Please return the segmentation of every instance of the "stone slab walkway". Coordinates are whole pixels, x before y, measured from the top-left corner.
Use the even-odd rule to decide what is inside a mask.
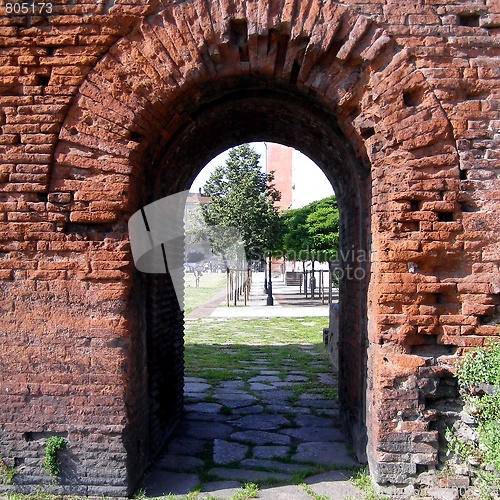
[[[348,451],[339,425],[337,404],[335,398],[336,380],[329,368],[327,360],[307,345],[297,347],[312,360],[305,370],[292,361],[277,366],[272,361],[273,352],[257,346],[248,351],[248,359],[239,359],[237,365],[242,367],[218,381],[201,376],[185,377],[185,417],[161,456],[146,476],[141,487],[145,490],[147,498],[161,498],[171,494],[183,499],[191,492],[189,498],[233,498],[248,483],[257,483],[259,492],[257,498],[273,500],[329,499],[342,500],[363,498],[363,494],[348,481],[353,470],[360,465]],[[220,356],[238,354],[234,346],[222,345]],[[319,384],[325,389],[314,393]]]

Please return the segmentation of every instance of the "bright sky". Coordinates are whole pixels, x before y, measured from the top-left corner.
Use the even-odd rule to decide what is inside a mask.
[[[297,150],[293,151],[293,181],[294,185],[293,198],[293,208],[299,208],[305,206],[313,201],[325,198],[334,194],[333,188],[328,180],[321,170],[314,162]],[[207,164],[193,182],[190,191],[195,192],[202,188],[217,165],[224,165],[228,156],[228,152],[223,152]],[[265,156],[266,150],[263,141],[250,144],[261,157],[260,162],[264,171],[266,164]]]

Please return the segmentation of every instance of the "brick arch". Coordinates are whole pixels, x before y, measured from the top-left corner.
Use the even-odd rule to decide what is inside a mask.
[[[112,230],[143,204],[188,187],[200,168],[221,149],[251,139],[273,140],[297,147],[317,161],[337,189],[343,214],[346,248],[372,252],[367,268],[372,279],[356,286],[343,282],[341,338],[341,391],[345,415],[358,456],[364,457],[366,447],[373,474],[381,482],[400,482],[402,477],[415,473],[417,464],[434,464],[437,459],[437,434],[430,430],[424,395],[418,383],[423,373],[417,346],[443,331],[436,314],[401,313],[411,299],[423,303],[440,287],[436,273],[444,259],[460,258],[460,245],[451,250],[421,232],[427,221],[418,215],[421,203],[432,203],[437,218],[455,203],[458,186],[457,157],[449,123],[430,87],[412,59],[380,27],[346,7],[321,1],[303,2],[298,9],[288,2],[240,2],[235,5],[201,1],[173,5],[143,20],[133,32],[117,41],[88,75],[69,110],[56,147],[49,191],[54,194],[70,193],[68,234],[83,224],[107,225]],[[159,353],[174,349],[182,325],[172,300],[158,292],[167,285],[163,276],[149,279],[148,311],[144,323],[169,325],[171,342],[154,348]],[[159,445],[178,414],[180,402],[179,360],[171,359],[178,373],[160,371],[156,362],[157,384],[168,382],[172,388],[165,397],[179,402],[175,406],[155,399],[147,411],[158,416],[149,421]],[[414,461],[406,461],[406,449],[415,449],[410,435],[416,432],[427,445]],[[148,442],[144,429],[137,428],[131,416],[128,441]],[[426,267],[422,285],[417,285],[411,271],[423,263]],[[391,463],[380,457],[390,450],[401,450],[400,439],[408,441],[404,453],[394,453]],[[142,469],[137,456],[134,463],[132,475]],[[220,118],[227,120],[230,132],[225,131]],[[415,267],[407,268],[409,255]],[[433,372],[425,380],[437,380]],[[392,291],[400,287],[400,298]]]
[[[277,88],[308,96],[337,117],[339,126],[370,170],[385,165],[385,158],[397,151],[412,151],[434,143],[445,143],[453,154],[451,130],[444,114],[421,73],[406,52],[397,47],[385,31],[347,7],[336,4],[324,5],[318,0],[294,8],[294,2],[227,3],[223,9],[217,4],[202,1],[181,3],[150,16],[128,35],[117,41],[86,78],[68,113],[59,135],[59,143],[55,150],[50,189],[56,193],[69,175],[81,165],[89,171],[89,181],[108,172],[125,175],[121,183],[125,191],[131,187],[126,174],[142,175],[144,157],[157,158],[180,128],[203,103],[240,86],[248,78],[265,86],[270,82]],[[90,216],[89,203],[82,202],[71,207],[73,219],[98,221],[95,209]],[[118,210],[101,214],[106,221],[116,219]],[[124,210],[127,206],[125,197],[117,197]],[[83,181],[74,192],[85,191],[86,185]],[[428,122],[416,128],[419,119]],[[252,82],[246,82],[246,87],[252,89]]]
[[[120,492],[134,484],[147,462],[148,429],[142,426],[143,413],[163,412],[158,430],[165,433],[178,412],[180,401],[178,373],[157,373],[172,385],[168,397],[178,402],[171,414],[163,400],[153,401],[154,409],[145,399],[147,379],[144,330],[158,321],[173,334],[165,349],[177,349],[182,322],[171,297],[158,291],[168,285],[168,278],[158,277],[146,282],[127,265],[126,234],[121,256],[107,254],[131,213],[153,199],[186,188],[207,159],[217,153],[214,139],[220,135],[219,150],[251,138],[273,140],[300,148],[321,166],[338,191],[341,201],[346,241],[372,253],[369,264],[370,281],[356,286],[346,283],[343,322],[343,350],[361,357],[350,369],[343,367],[345,413],[360,457],[365,450],[365,426],[369,428],[367,454],[376,480],[399,484],[422,467],[437,462],[437,434],[431,423],[437,413],[430,402],[445,370],[435,359],[454,352],[452,335],[460,321],[458,308],[452,304],[448,312],[440,312],[435,296],[453,293],[456,283],[446,281],[462,260],[463,244],[456,237],[462,230],[459,214],[453,222],[440,214],[457,213],[459,182],[458,160],[451,129],[439,102],[416,63],[384,30],[347,7],[332,3],[275,1],[265,2],[197,2],[181,2],[149,15],[130,33],[116,42],[86,77],[68,111],[55,148],[49,188],[49,212],[69,216],[59,227],[63,237],[88,259],[77,276],[83,280],[96,280],[110,323],[97,331],[104,356],[114,349],[112,373],[123,377],[116,392],[117,405],[97,415],[96,433],[112,442],[117,431],[124,444],[115,458],[123,476]],[[217,119],[224,116],[232,126],[226,134]],[[365,314],[355,329],[350,318]],[[81,456],[95,456],[81,444]],[[442,229],[449,240],[443,241],[436,233]],[[181,361],[174,357],[175,370],[181,370]],[[184,151],[193,149],[193,163]],[[77,422],[68,431],[78,435]],[[94,301],[86,312],[99,309]],[[93,357],[103,363],[95,349]],[[144,312],[144,294],[149,308]]]

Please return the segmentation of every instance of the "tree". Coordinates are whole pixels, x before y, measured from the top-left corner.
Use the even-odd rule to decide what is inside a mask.
[[[337,202],[335,196],[314,202],[313,211],[307,216],[307,221],[312,249],[316,255],[316,260],[321,262],[331,260],[337,260],[339,244],[339,212]]]
[[[247,256],[260,259],[266,251],[272,250],[280,243],[281,229],[281,219],[274,204],[281,196],[272,183],[274,176],[262,172],[259,163],[260,156],[247,143],[229,150],[229,157],[224,166],[218,166],[212,174],[204,186],[203,191],[206,196],[210,197],[210,202],[201,207],[205,223],[210,227],[218,226],[217,241],[211,241],[214,251],[218,253],[229,246],[225,238],[230,238],[230,228],[235,228],[239,230]],[[228,228],[228,234],[224,233],[223,228]]]
[[[287,211],[283,213],[285,232],[283,239],[285,252],[290,260],[316,260],[320,261],[337,260],[339,243],[339,211],[335,195],[322,200],[316,201],[302,208]]]

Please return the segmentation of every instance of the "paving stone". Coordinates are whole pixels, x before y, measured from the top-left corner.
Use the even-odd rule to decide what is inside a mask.
[[[291,481],[291,475],[286,473],[276,472],[259,471],[242,469],[231,469],[219,467],[216,467],[209,470],[209,474],[213,474],[220,478],[244,481],[266,481],[274,479],[280,481]]]
[[[204,378],[198,377],[184,377],[184,380],[185,384],[194,382],[207,383],[208,383],[208,380]]]
[[[336,442],[310,442],[298,444],[297,451],[292,457],[293,461],[304,462],[312,462],[334,466],[350,466],[359,465],[359,463],[349,456],[344,443]]]
[[[326,409],[317,409],[316,412],[319,416],[333,417],[332,418],[337,421],[339,417],[339,413],[338,409],[328,408]]]
[[[305,382],[309,381],[309,378],[307,376],[299,375],[289,375],[285,377],[285,382]]]
[[[334,427],[336,422],[333,418],[321,417],[316,416],[312,415],[299,415],[295,417],[295,423],[302,427]]]
[[[207,396],[207,393],[184,393],[184,399],[185,403],[190,404],[192,404],[205,401]]]
[[[198,475],[185,473],[173,472],[169,472],[157,469],[152,469],[146,476],[143,482],[142,488],[146,489],[146,494],[151,497],[161,497],[170,494],[185,495],[199,485],[200,481]]]
[[[233,411],[233,415],[241,415],[258,414],[262,413],[264,411],[264,407],[260,405],[253,405],[249,406],[240,408],[235,408]]]
[[[261,459],[282,458],[287,457],[290,451],[290,447],[286,446],[274,446],[255,446],[253,450],[253,457],[256,458]]]
[[[304,483],[308,484],[312,491],[318,495],[322,495],[339,500],[350,498],[356,499],[365,497],[362,491],[348,481],[352,474],[348,471],[342,470],[335,470],[307,478]]]
[[[311,409],[303,407],[298,407],[290,403],[284,403],[282,404],[271,404],[267,405],[266,409],[270,412],[281,413],[306,414],[311,414]]]
[[[261,414],[257,415],[249,415],[233,422],[235,426],[247,429],[266,430],[276,430],[285,425],[290,425],[290,421],[282,415]]]
[[[235,388],[217,388],[214,393],[214,397],[218,398],[239,399],[257,399],[247,391]]]
[[[250,389],[254,391],[264,391],[275,390],[275,386],[273,385],[266,384],[260,383],[251,383],[250,385]]]
[[[336,428],[314,427],[300,427],[298,428],[281,429],[280,433],[291,436],[303,442],[317,441],[328,442],[335,441],[344,442],[345,437],[341,430]]]
[[[205,413],[197,412],[188,412],[184,415],[186,420],[196,421],[217,422],[226,423],[231,420],[230,416],[222,414]]]
[[[301,401],[308,400],[306,401],[313,400],[326,400],[325,396],[324,396],[320,394],[304,393],[299,396],[299,401]]]
[[[155,463],[155,468],[171,471],[180,472],[193,472],[195,469],[203,467],[204,463],[201,459],[192,456],[180,455],[168,454],[163,457]]]
[[[213,459],[215,464],[221,465],[225,465],[229,464],[233,462],[239,462],[244,459],[248,451],[248,446],[237,443],[216,439],[214,443]]]
[[[311,500],[312,497],[300,486],[288,485],[289,486],[271,487],[259,488],[259,494],[258,496],[259,500]]]
[[[286,435],[274,433],[263,431],[244,431],[231,434],[231,439],[242,442],[258,445],[274,444],[279,445],[290,445],[292,441],[291,437]]]
[[[221,388],[240,388],[245,386],[245,381],[241,380],[229,380],[231,381],[226,381],[219,383],[218,387]]]
[[[327,409],[338,408],[338,403],[335,401],[327,399],[301,399],[300,402],[296,402],[296,406],[300,406],[308,408],[323,409]]]
[[[204,392],[210,389],[211,385],[207,383],[197,382],[189,382],[184,384],[184,392],[187,393],[195,393]]]
[[[283,388],[289,388],[294,386],[298,384],[297,383],[291,382],[276,382],[272,383],[273,386],[280,389]]]
[[[271,460],[259,459],[246,459],[240,462],[240,466],[244,468],[263,468],[267,470],[277,470],[281,472],[292,473],[297,471],[301,471],[310,470],[312,466],[308,466],[296,464],[289,464]]]
[[[221,499],[232,498],[242,486],[241,482],[235,481],[214,481],[204,485],[201,491],[202,493],[196,498],[201,499],[214,498]]]
[[[281,372],[277,370],[261,370],[260,374],[264,376],[273,375],[280,375]]]
[[[222,407],[220,404],[205,402],[200,402],[200,403],[185,405],[185,411],[191,411],[205,413],[219,413]]]
[[[180,426],[179,431],[190,437],[196,437],[202,439],[226,439],[233,432],[233,428],[228,425],[217,422],[207,422],[189,421],[189,420],[183,422]]]
[[[264,382],[280,382],[281,380],[278,376],[272,375],[261,375],[250,378],[248,381],[249,383]]]
[[[232,409],[240,408],[252,405],[257,401],[257,398],[252,397],[252,399],[243,399],[237,398],[233,399],[229,398],[218,398],[219,403]]]
[[[168,453],[173,454],[178,454],[195,456],[202,452],[206,445],[207,441],[199,439],[181,436],[175,437],[169,442],[167,449]]]
[[[315,374],[318,379],[318,381],[328,386],[332,386],[336,387],[337,385],[337,381],[333,374],[327,373],[317,373]]]
[[[240,388],[226,387],[219,387],[215,390],[214,395],[216,397],[226,397],[229,395],[233,396],[235,398],[239,398],[243,399],[246,397],[251,397],[250,393]]]
[[[267,394],[264,392],[259,396],[265,401],[267,400],[271,402],[278,400],[284,400],[293,396],[294,394],[295,393],[291,390],[281,389],[274,389],[271,394]]]

